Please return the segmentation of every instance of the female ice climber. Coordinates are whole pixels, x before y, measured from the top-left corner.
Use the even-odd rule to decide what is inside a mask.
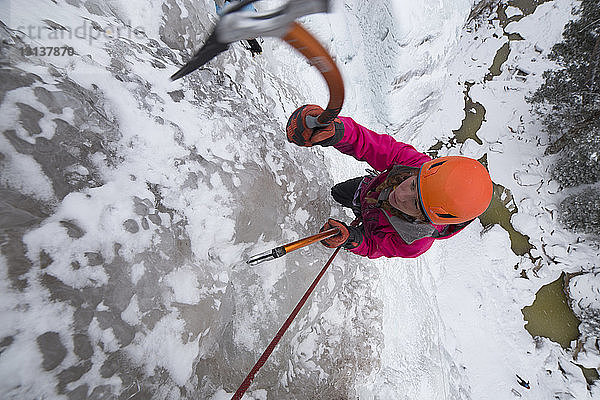
[[[444,239],[455,235],[486,210],[491,201],[493,189],[492,181],[485,167],[476,160],[460,156],[451,156],[432,159],[409,145],[398,142],[389,135],[378,134],[360,125],[349,117],[338,117],[328,126],[313,130],[305,126],[306,116],[319,116],[323,110],[317,105],[304,105],[296,110],[289,118],[286,129],[288,140],[300,146],[330,146],[361,161],[366,161],[376,172],[368,176],[355,178],[335,185],[331,191],[333,198],[339,203],[352,209],[360,221],[358,227],[330,218],[321,230],[339,226],[341,233],[321,242],[328,247],[343,247],[356,254],[371,258],[386,257],[415,258],[428,250],[436,239]]]

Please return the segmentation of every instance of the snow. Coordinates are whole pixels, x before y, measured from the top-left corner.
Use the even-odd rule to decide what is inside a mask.
[[[141,316],[139,310],[139,305],[137,299],[137,295],[133,295],[129,304],[125,310],[121,314],[122,320],[133,326],[139,324],[141,321]]]
[[[145,272],[145,268],[143,264],[144,263],[139,263],[132,266],[131,276],[131,280],[134,285],[137,284],[137,283],[144,274]]]
[[[2,170],[0,173],[0,183],[4,186],[17,190],[41,200],[46,201],[54,201],[54,192],[51,183],[43,173],[41,167],[29,156],[14,152],[3,159]],[[0,141],[1,148],[11,148],[6,138],[2,137]],[[22,179],[22,171],[28,171],[28,175],[27,179]]]
[[[505,11],[506,15],[507,18],[511,18],[513,17],[522,15],[522,13],[520,9],[516,7],[512,6],[508,6]]]
[[[15,130],[16,139],[0,136],[0,185],[47,205],[38,224],[10,234],[10,249],[0,253],[0,398],[65,398],[83,386],[84,396],[132,396],[137,386],[159,398],[184,398],[184,394],[218,400],[230,397],[331,253],[317,244],[253,268],[243,262],[247,257],[316,232],[328,217],[353,218],[328,197],[331,184],[364,174],[365,165],[328,148],[302,149],[285,142],[283,131],[288,115],[302,103],[326,104],[328,92],[319,73],[278,39],[265,38],[263,55],[253,57],[237,43],[187,80],[168,81],[184,56],[165,45],[166,40],[190,52],[203,41],[215,20],[214,3],[112,1],[107,8],[37,1],[3,10],[2,21],[11,27],[43,26],[41,38],[18,37],[33,47],[48,34],[43,18],[73,28],[94,21],[104,27],[143,27],[144,34],[118,38],[101,35],[65,38],[64,44],[77,48],[77,57],[20,60],[11,65],[39,76],[42,81],[8,91],[0,103],[1,131]],[[545,58],[571,16],[572,0],[557,0],[539,5],[535,12],[503,27],[493,18],[467,22],[473,0],[447,0],[435,2],[346,0],[333,2],[332,14],[306,16],[302,21],[336,57],[347,87],[343,113],[366,126],[423,150],[450,137],[463,118],[465,82],[472,84],[468,95],[487,110],[478,138],[438,152],[487,158],[493,181],[511,190],[518,211],[509,221],[516,230],[528,236],[541,268],[528,257],[513,254],[508,233],[497,224],[486,230],[477,220],[456,237],[438,242],[419,259],[363,259],[346,252],[340,254],[247,393],[245,399],[336,397],[430,399],[566,398],[589,399],[600,396],[597,384],[589,388],[568,350],[545,338],[533,339],[525,329],[521,309],[532,303],[539,288],[566,272],[591,269],[599,254],[556,222],[557,184],[548,177],[541,127],[524,99],[542,82],[542,71],[555,66]],[[51,370],[43,369],[46,357],[37,339],[46,332],[56,332],[67,355]],[[598,305],[597,287],[588,280],[574,276],[569,286],[580,307]],[[77,137],[89,150],[89,159],[57,133],[57,117],[88,132]],[[72,157],[40,159],[41,148],[27,152],[20,141],[32,145],[58,140]],[[21,123],[18,102],[42,112],[39,134],[29,132]],[[509,42],[510,54],[497,77],[485,79],[497,50]],[[600,366],[598,351],[587,341],[576,362],[591,369]],[[34,94],[38,86],[63,95],[56,101],[60,114]],[[59,179],[66,173],[85,178],[85,186],[68,185]],[[80,378],[65,383],[63,371],[77,370],[90,363]],[[270,9],[281,1],[259,1],[258,10]],[[531,382],[530,391],[517,384],[516,374]],[[505,8],[508,18],[524,14],[514,6]],[[519,33],[525,41],[509,41],[505,33]],[[90,102],[94,107],[83,119],[79,113]],[[98,134],[102,147],[92,145]],[[182,90],[179,101],[171,93]]]
[[[129,355],[137,362],[145,366],[146,372],[150,375],[154,374],[154,368],[161,367],[167,369],[175,382],[179,385],[184,385],[189,379],[193,371],[192,367],[194,360],[198,354],[198,341],[181,342],[181,337],[184,327],[184,321],[177,316],[176,313],[172,313],[158,321],[153,330],[143,337],[137,336],[128,348]]]
[[[191,268],[182,268],[172,272],[165,276],[165,281],[173,290],[174,296],[174,300],[181,303],[190,304],[196,304],[200,299],[200,293],[198,285],[199,284],[196,276]]]

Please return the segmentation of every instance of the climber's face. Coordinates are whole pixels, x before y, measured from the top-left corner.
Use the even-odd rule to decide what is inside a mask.
[[[419,205],[419,201],[417,189],[417,176],[411,176],[398,185],[390,194],[388,198],[389,203],[395,208],[404,213],[417,219],[424,220],[425,218]]]

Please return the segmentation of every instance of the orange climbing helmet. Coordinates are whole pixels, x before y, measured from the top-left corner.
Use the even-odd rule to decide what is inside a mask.
[[[485,167],[475,159],[459,156],[448,156],[435,159],[424,163],[420,168],[417,181],[420,204],[427,218],[434,224],[455,224],[465,222],[475,218],[483,213],[488,207],[492,199],[493,187],[491,179]]]

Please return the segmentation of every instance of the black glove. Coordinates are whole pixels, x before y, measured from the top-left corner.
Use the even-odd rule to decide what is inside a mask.
[[[334,248],[342,246],[347,249],[351,249],[357,247],[362,243],[363,237],[363,232],[362,228],[347,225],[340,221],[330,218],[321,229],[320,232],[336,227],[340,229],[340,233],[336,235],[321,241],[323,245],[330,248]]]
[[[286,126],[286,130],[288,141],[296,144],[300,146],[309,147],[317,144],[323,146],[329,146],[337,144],[343,138],[344,132],[344,124],[337,118],[325,127],[314,129],[306,127],[306,116],[318,117],[324,110],[318,105],[304,105],[294,111],[290,117]]]

